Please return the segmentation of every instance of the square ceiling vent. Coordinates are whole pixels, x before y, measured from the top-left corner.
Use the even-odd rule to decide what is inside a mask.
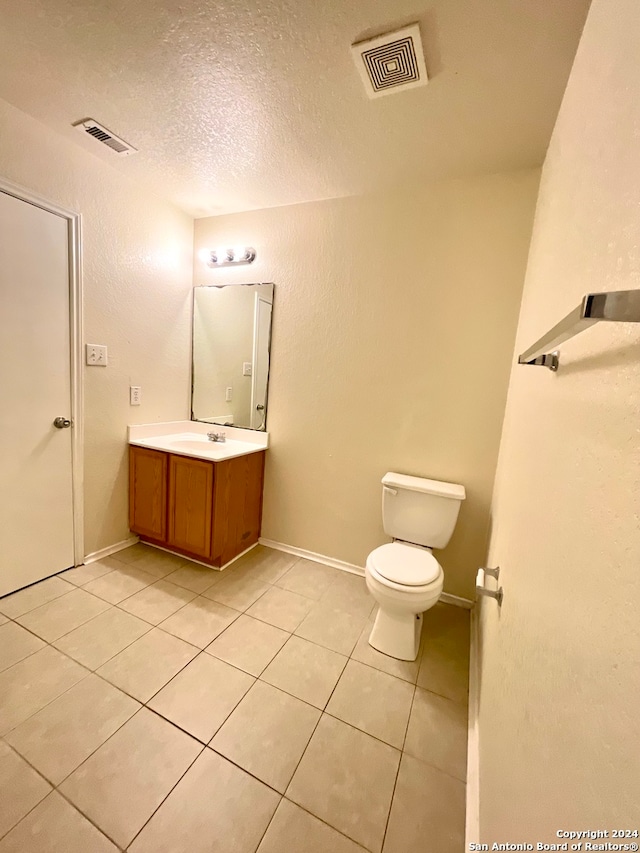
[[[351,45],[352,54],[369,98],[375,98],[426,85],[428,81],[419,25],[413,24],[402,29]]]

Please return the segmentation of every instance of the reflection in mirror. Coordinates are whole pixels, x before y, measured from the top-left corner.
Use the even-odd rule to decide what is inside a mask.
[[[192,420],[260,430],[266,430],[267,399],[269,368],[271,326],[274,284],[262,284],[194,287],[193,335]]]

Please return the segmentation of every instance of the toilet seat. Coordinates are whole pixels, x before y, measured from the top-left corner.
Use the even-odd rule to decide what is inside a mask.
[[[394,542],[380,546],[371,552],[367,560],[367,565],[374,574],[394,585],[402,587],[418,587],[428,585],[439,579],[442,574],[442,569],[430,550],[398,542]]]

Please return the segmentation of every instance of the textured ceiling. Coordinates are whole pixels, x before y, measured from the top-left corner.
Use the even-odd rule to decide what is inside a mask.
[[[412,0],[181,0],[0,0],[0,96],[136,179],[145,181],[195,217],[367,192],[441,178],[535,166],[542,163],[588,7],[587,0],[437,0],[418,5]],[[371,101],[367,98],[351,57],[350,43],[417,20],[422,29],[430,85]],[[69,126],[85,117],[93,117],[141,151],[121,159]]]

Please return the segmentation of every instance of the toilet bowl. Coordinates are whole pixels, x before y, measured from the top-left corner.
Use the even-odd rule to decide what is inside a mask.
[[[367,559],[365,569],[365,578],[368,590],[380,605],[368,643],[375,649],[395,658],[410,661],[415,660],[419,649],[422,620],[422,614],[437,602],[442,592],[444,577],[442,569],[429,549],[405,543],[395,542],[376,548]]]
[[[444,573],[432,552],[432,548],[444,548],[449,541],[455,527],[461,502],[467,497],[463,486],[390,472],[382,479],[383,489],[382,512],[385,532],[394,538],[393,542],[378,547],[369,554],[365,568],[365,579],[369,591],[380,606],[369,639],[369,644],[378,651],[398,659],[410,661],[415,660],[419,649],[423,613],[437,603],[443,589]]]

